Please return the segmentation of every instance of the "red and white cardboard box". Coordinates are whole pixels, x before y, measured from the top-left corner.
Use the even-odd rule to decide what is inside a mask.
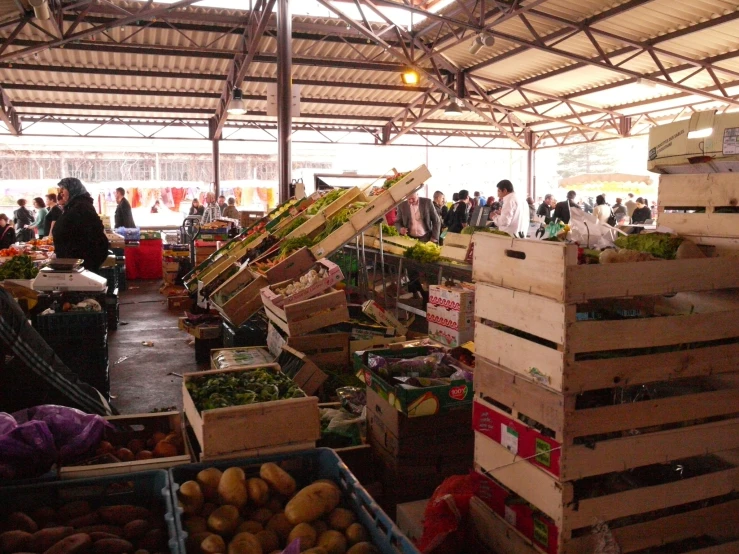
[[[434,323],[456,331],[474,331],[474,315],[472,312],[468,313],[459,312],[436,305],[427,304],[426,317],[429,324]]]
[[[282,288],[299,279],[285,281],[271,285],[260,290],[260,293],[264,301],[268,301],[277,307],[281,307],[285,305],[308,299],[318,295],[329,289],[339,282],[343,280],[344,277],[339,266],[326,259],[320,259],[311,269],[318,271],[323,268],[328,269],[328,275],[324,278],[317,280],[312,285],[290,295],[284,295],[276,292],[277,288]]]
[[[458,286],[431,285],[429,288],[429,299],[428,304],[443,307],[455,311],[463,313],[474,313],[474,304],[475,294],[473,288]]]
[[[474,339],[474,327],[460,332],[438,324],[429,322],[428,327],[428,334],[430,338],[448,347],[454,348]]]

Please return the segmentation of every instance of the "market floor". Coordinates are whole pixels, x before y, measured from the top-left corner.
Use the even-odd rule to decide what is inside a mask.
[[[155,409],[176,406],[182,408],[181,378],[169,373],[173,372],[181,374],[208,368],[197,364],[193,345],[188,344],[189,335],[178,329],[177,322],[178,312],[167,310],[165,298],[158,292],[161,280],[142,281],[130,281],[128,290],[122,293],[119,299],[120,307],[120,323],[117,330],[109,332],[109,357],[112,403],[122,414],[147,413]],[[147,341],[154,344],[150,347],[143,345]]]

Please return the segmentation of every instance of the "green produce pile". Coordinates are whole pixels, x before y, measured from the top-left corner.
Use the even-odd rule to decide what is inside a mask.
[[[306,216],[302,215],[297,217],[286,226],[273,234],[278,238],[283,238],[299,227],[309,219]]]
[[[420,242],[407,249],[404,254],[404,257],[416,260],[425,263],[432,263],[437,261],[440,259],[441,251],[440,247],[434,243],[428,242],[425,243]]]
[[[684,239],[672,235],[668,233],[641,233],[643,234],[621,236],[614,241],[617,247],[648,253],[656,257],[669,260],[675,259],[677,251]]]
[[[397,229],[393,226],[388,225],[384,222],[380,225],[382,225],[382,232],[383,236],[399,236],[399,233]]]
[[[507,233],[490,227],[483,226],[483,227],[469,226],[464,228],[461,232],[461,234],[466,235],[471,235],[477,232],[482,232],[494,234],[509,237],[511,236]]]
[[[314,215],[318,213],[321,209],[331,204],[345,193],[349,189],[333,189],[325,195],[320,198],[313,204],[308,208],[306,212],[310,215]]]
[[[39,271],[37,267],[33,263],[32,259],[26,255],[19,255],[21,256],[16,256],[5,262],[0,268],[0,280],[11,279],[32,279],[36,277]]]
[[[404,173],[398,173],[395,177],[388,179],[386,179],[384,183],[382,188],[384,189],[388,189],[401,180],[411,172],[406,172]]]
[[[279,257],[283,258],[292,253],[304,247],[309,247],[313,245],[313,240],[306,235],[303,235],[285,240],[281,245],[279,251]]]
[[[194,402],[196,408],[200,411],[272,401],[294,398],[305,397],[305,393],[288,377],[282,373],[268,368],[260,368],[241,372],[232,372],[192,378],[186,382],[186,387]]]
[[[365,206],[366,206],[367,202],[354,202],[341,210],[336,214],[327,220],[323,231],[314,239],[313,244],[318,244],[340,227],[349,221],[350,217]]]

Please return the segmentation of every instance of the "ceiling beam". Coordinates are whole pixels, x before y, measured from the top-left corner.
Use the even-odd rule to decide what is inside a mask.
[[[10,100],[4,89],[0,85],[0,122],[4,123],[11,134],[16,136],[22,134],[22,126],[21,119],[17,112],[16,108]]]
[[[433,92],[428,92],[414,102],[404,107],[403,111],[391,119],[385,126],[383,130],[383,144],[392,144],[404,135],[418,127],[422,123],[427,120],[440,109],[449,105],[450,101],[443,93],[437,93],[436,99]]]

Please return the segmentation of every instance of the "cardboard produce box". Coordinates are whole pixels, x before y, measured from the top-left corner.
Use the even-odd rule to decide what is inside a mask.
[[[469,312],[465,313],[435,305],[427,305],[427,320],[429,324],[434,323],[439,325],[461,333],[468,331],[474,331],[474,312]]]
[[[428,304],[445,308],[462,313],[474,313],[475,292],[474,285],[469,284],[465,286],[429,285],[429,297]]]
[[[452,348],[459,346],[467,342],[474,340],[474,327],[463,331],[457,331],[436,323],[429,322],[428,329],[428,333],[429,337],[445,346]]]

